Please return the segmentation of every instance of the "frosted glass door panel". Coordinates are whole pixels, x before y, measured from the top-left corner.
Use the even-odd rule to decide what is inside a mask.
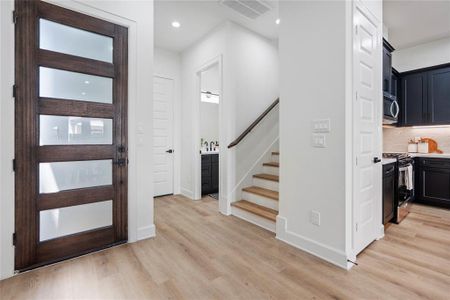
[[[66,190],[108,185],[112,185],[112,160],[91,160],[87,161],[77,161],[63,162],[41,163],[39,165],[39,189],[40,193],[54,193]]]
[[[49,145],[85,144],[112,144],[112,134],[113,130],[112,125],[112,119],[91,118],[77,117],[58,116],[44,115],[40,115],[40,146]]]
[[[52,68],[40,67],[39,70],[39,96],[42,97],[75,100],[106,103],[112,103],[113,93],[113,79],[105,77],[91,75],[75,72],[66,71]]]
[[[40,29],[40,48],[42,49],[98,60],[113,63],[113,38],[93,33],[87,31],[64,25],[43,19],[40,19],[39,27]]]
[[[112,213],[113,209],[111,200],[62,208],[40,211],[40,236],[39,240],[42,241],[90,230],[112,225]]]

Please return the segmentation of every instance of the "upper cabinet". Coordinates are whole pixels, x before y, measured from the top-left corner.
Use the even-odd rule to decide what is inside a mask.
[[[383,93],[384,97],[386,97],[391,98],[393,94],[392,91],[392,53],[394,49],[384,38],[383,40]]]
[[[450,124],[450,66],[445,68],[439,69],[428,72],[428,122],[431,124]]]
[[[401,100],[400,102],[401,110],[400,126],[428,125],[446,125],[450,124],[450,64],[415,71],[411,71],[400,74],[401,88],[400,92]]]
[[[400,104],[401,108],[401,117],[400,119],[401,125],[409,126],[418,125],[424,125],[427,119],[426,116],[426,102],[427,94],[426,96],[427,84],[427,77],[425,73],[413,73],[405,76],[401,76],[401,100]]]

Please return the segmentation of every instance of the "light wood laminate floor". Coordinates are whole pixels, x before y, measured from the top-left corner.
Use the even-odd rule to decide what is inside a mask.
[[[218,214],[218,201],[208,198],[195,202],[180,196],[155,198],[156,238],[121,246],[22,274],[0,282],[0,299],[165,299],[326,299],[330,298],[349,299],[450,299],[450,211],[415,205],[411,214],[399,225],[392,225],[387,229],[385,238],[372,244],[358,258],[359,265],[349,271],[345,271],[275,239],[274,234],[234,217],[228,217]]]

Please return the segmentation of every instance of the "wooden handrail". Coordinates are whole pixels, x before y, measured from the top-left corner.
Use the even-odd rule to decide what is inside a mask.
[[[228,148],[231,148],[237,145],[238,144],[249,134],[274,107],[279,104],[279,98],[278,98],[258,117],[238,138],[237,138],[231,143],[228,146]]]

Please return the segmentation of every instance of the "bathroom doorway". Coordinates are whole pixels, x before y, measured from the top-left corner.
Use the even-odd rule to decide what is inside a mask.
[[[219,108],[221,99],[220,82],[221,80],[219,63],[216,62],[199,72],[200,85],[199,110],[199,122],[201,166],[201,197],[208,196],[219,201],[219,159],[220,155],[219,130]]]

